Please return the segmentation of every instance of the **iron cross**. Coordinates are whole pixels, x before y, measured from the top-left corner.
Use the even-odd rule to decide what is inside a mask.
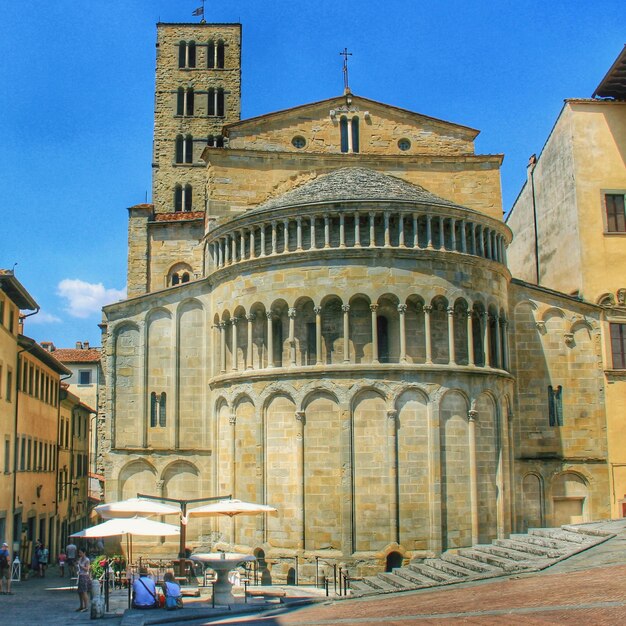
[[[344,83],[344,90],[349,92],[348,71],[348,56],[352,56],[352,53],[348,52],[347,48],[344,48],[344,51],[340,52],[339,54],[344,57],[343,67]]]

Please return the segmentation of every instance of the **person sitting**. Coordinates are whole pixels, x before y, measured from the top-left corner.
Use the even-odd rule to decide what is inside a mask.
[[[175,610],[173,609],[183,608],[182,595],[181,589],[174,577],[173,573],[167,571],[164,576],[162,587],[165,598],[165,608],[169,610]]]
[[[132,607],[138,609],[147,609],[158,608],[159,606],[156,590],[156,586],[154,582],[148,575],[147,569],[142,567],[139,573],[140,574],[139,578],[134,581],[132,586],[133,594]]]

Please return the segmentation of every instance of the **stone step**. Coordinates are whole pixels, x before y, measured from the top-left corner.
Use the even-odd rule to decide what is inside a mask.
[[[377,575],[375,576],[367,576],[360,580],[368,585],[379,591],[397,591],[398,588]]]
[[[481,562],[458,553],[444,553],[441,558],[445,561],[472,571],[479,575],[504,573],[504,569],[482,562]]]
[[[529,535],[541,536],[564,541],[574,544],[582,545],[589,542],[589,537],[582,534],[563,530],[559,528],[554,528],[546,529],[538,528],[536,529],[529,529]]]
[[[495,544],[488,544],[484,545],[479,545],[474,547],[490,554],[517,562],[527,562],[536,559],[537,556],[530,553],[517,550],[510,546],[503,546]]]
[[[568,532],[572,532],[588,536],[588,537],[601,538],[607,539],[614,534],[603,530],[589,527],[585,526],[578,526],[564,525],[560,528]]]
[[[438,569],[453,575],[457,576],[462,579],[476,574],[476,571],[453,563],[442,558],[435,559],[426,559],[424,563],[436,569]]]
[[[494,555],[475,547],[460,550],[459,553],[467,558],[473,559],[493,566],[498,567],[507,572],[519,571],[525,569],[524,565],[510,559]]]
[[[556,549],[540,545],[536,545],[528,542],[509,539],[496,539],[493,543],[497,546],[515,550],[515,551],[526,554],[527,558],[558,558],[561,556],[561,552]]]
[[[399,577],[403,578],[411,583],[416,587],[426,587],[440,584],[440,581],[436,581],[417,572],[407,567],[394,569],[394,574]]]
[[[541,546],[557,550],[562,553],[570,551],[572,547],[571,543],[545,536],[535,535],[530,535],[514,534],[510,536],[511,540],[517,541],[532,545]]]
[[[415,562],[413,563],[409,563],[408,568],[411,570],[416,572],[437,582],[442,582],[442,583],[459,580],[459,576],[444,571],[440,569],[435,568],[430,565],[423,562]]]
[[[363,579],[350,579],[350,590],[352,595],[360,595],[363,593],[370,593],[376,590],[372,586],[363,581]]]
[[[409,580],[397,574],[395,570],[390,573],[380,573],[376,576],[382,579],[392,585],[398,590],[412,589],[416,587],[416,583]]]

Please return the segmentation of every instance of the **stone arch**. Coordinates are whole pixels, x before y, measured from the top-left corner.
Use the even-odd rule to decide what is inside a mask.
[[[342,308],[343,302],[339,296],[335,295],[328,295],[323,298],[321,303],[322,347],[322,362],[326,364],[334,364],[341,363],[344,358],[343,325],[343,312]]]
[[[430,315],[432,362],[436,364],[447,364],[450,358],[448,336],[448,316],[447,312],[448,306],[448,301],[442,294],[434,297],[431,303],[432,309]]]
[[[558,473],[552,477],[550,488],[552,504],[552,526],[558,526],[586,522],[589,516],[589,502],[590,492],[588,479],[579,472],[570,470]]]
[[[423,297],[419,295],[413,294],[407,297],[406,302],[407,307],[405,315],[406,355],[408,362],[413,363],[424,363],[426,360],[424,307],[425,301]]]
[[[522,526],[521,531],[525,532],[530,528],[544,527],[545,523],[544,487],[543,478],[538,472],[531,471],[525,474],[522,479],[522,499],[521,522]]]
[[[193,269],[187,262],[177,262],[170,267],[165,277],[165,287],[170,287],[189,282],[193,277]]]
[[[403,390],[395,400],[396,458],[397,492],[396,496],[397,512],[398,543],[403,546],[411,546],[415,550],[430,550],[431,522],[430,499],[428,495],[430,491],[429,466],[429,417],[428,396],[422,389],[412,386]]]
[[[390,293],[380,295],[377,301],[378,306],[377,313],[378,335],[378,357],[380,363],[398,363],[400,354],[400,335],[398,306],[400,302],[398,297],[394,294]]]
[[[361,292],[351,297],[349,303],[350,307],[349,318],[349,322],[351,349],[350,354],[352,361],[356,363],[369,363],[373,360],[372,337],[372,315],[370,307],[371,301],[369,297]]]
[[[316,365],[318,358],[317,352],[316,329],[316,315],[314,309],[314,300],[306,295],[297,299],[294,305],[296,311],[296,315],[294,325],[294,337],[296,344],[295,348],[296,352],[296,361],[300,366],[311,365]]]
[[[467,416],[469,405],[466,394],[459,389],[450,389],[445,391],[440,401],[440,438],[442,549],[444,550],[471,545],[472,538],[471,527],[471,516],[467,514],[471,511],[468,451],[468,429]]]
[[[135,459],[125,464],[120,470],[118,477],[118,495],[120,500],[136,497],[138,493],[150,494],[155,492],[157,472],[153,464],[144,459]]]
[[[324,388],[308,392],[301,403],[305,413],[302,426],[303,434],[303,487],[305,530],[305,549],[314,550],[341,550],[342,519],[341,514],[342,491],[341,476],[341,411],[336,395]]]
[[[355,551],[381,551],[395,532],[391,525],[389,512],[393,499],[390,465],[390,457],[388,449],[388,399],[376,389],[361,389],[354,397],[352,404],[352,446],[354,495],[353,500],[353,538]]]

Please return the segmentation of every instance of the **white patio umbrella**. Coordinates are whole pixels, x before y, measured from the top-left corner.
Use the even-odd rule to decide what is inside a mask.
[[[140,517],[133,517],[131,518],[115,518],[94,526],[89,527],[71,535],[73,537],[93,538],[115,536],[125,536],[130,540],[129,561],[132,561],[132,536],[172,536],[180,534],[180,529],[176,526],[155,521]]]
[[[98,505],[94,509],[99,515],[105,519],[139,517],[145,517],[153,515],[167,515],[180,514],[181,508],[177,505],[173,505],[141,498],[130,498],[125,500]]]
[[[257,515],[263,513],[275,513],[277,509],[268,505],[247,502],[235,499],[222,500],[191,509],[187,511],[187,516],[227,516],[231,517],[243,515]]]

